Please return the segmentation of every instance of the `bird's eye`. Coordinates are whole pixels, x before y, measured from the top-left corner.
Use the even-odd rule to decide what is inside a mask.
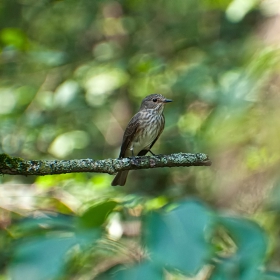
[[[157,98],[155,98],[154,97],[153,102],[157,102]]]

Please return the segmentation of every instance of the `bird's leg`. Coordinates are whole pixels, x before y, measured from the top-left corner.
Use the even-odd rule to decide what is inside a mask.
[[[137,161],[135,155],[134,156],[134,151],[133,146],[131,147],[130,148],[132,159],[132,163],[137,165]]]
[[[130,149],[131,153],[131,156],[134,157],[133,145]]]
[[[157,156],[150,150],[149,151],[153,156]]]

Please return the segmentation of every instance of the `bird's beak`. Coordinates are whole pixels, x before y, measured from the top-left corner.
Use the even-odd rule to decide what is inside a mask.
[[[162,102],[167,103],[168,103],[173,101],[170,99],[166,99]]]

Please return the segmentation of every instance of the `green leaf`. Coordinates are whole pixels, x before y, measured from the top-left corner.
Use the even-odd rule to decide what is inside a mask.
[[[138,265],[136,265],[132,267],[126,268],[123,266],[119,266],[101,275],[96,279],[101,280],[131,280],[129,279],[138,280],[149,279],[156,280],[160,280],[164,279],[163,276],[163,270],[156,267],[152,265],[152,263],[147,261]]]
[[[262,280],[279,280],[280,278],[280,274],[279,272],[267,271],[265,272],[264,273]]]
[[[23,220],[11,228],[10,230],[13,236],[18,237],[22,236],[35,235],[39,233],[39,232],[43,232],[56,230],[60,230],[73,231],[74,229],[74,217],[72,216],[57,214],[53,214],[55,215],[46,215],[45,217],[33,218],[30,217]]]
[[[47,51],[31,51],[27,54],[29,54],[29,60],[32,61],[36,61],[37,63],[41,63],[47,66],[57,66],[61,65],[66,62],[68,58],[65,52],[59,51],[45,50]]]
[[[210,280],[237,280],[235,279],[244,280],[258,280],[262,279],[261,277],[261,273],[258,267],[250,265],[242,264],[239,259],[234,257],[225,260],[221,263],[218,264],[215,268],[212,275],[211,276]]]
[[[47,236],[33,238],[26,242],[20,243],[16,246],[13,259],[9,267],[9,270],[12,280],[20,280],[23,278],[30,280],[37,280],[52,279],[62,273],[65,262],[65,254],[75,245],[79,245],[81,246],[88,245],[89,240],[92,244],[99,236],[98,232],[94,231],[89,232],[83,232],[76,234],[72,232],[62,233],[54,237],[45,237]],[[66,236],[62,237],[64,233]]]
[[[217,265],[211,278],[211,280],[232,280],[236,279],[245,280],[253,280],[262,279],[260,268],[264,261],[267,247],[267,240],[264,231],[255,223],[246,219],[230,217],[220,217],[220,222],[228,231],[237,247],[236,253]]]
[[[95,241],[99,239],[101,237],[101,233],[100,229],[90,229],[88,230],[83,230],[77,231],[75,232],[76,238],[80,246],[86,249],[93,245]]]
[[[242,260],[250,263],[257,264],[261,263],[264,259],[266,253],[267,245],[267,240],[266,235],[262,228],[259,225],[252,221],[240,218],[228,217],[221,217],[220,219],[221,223],[225,228],[229,230],[229,232],[232,237],[238,248],[237,254]]]
[[[79,220],[82,226],[86,228],[91,228],[101,226],[105,221],[108,216],[114,209],[118,203],[115,201],[111,200],[108,200],[101,202],[94,205],[88,208],[81,216]]]
[[[193,275],[197,273],[200,268],[204,265],[211,252],[211,248],[207,239],[207,235],[212,232],[213,216],[207,207],[195,201],[188,201],[183,203],[182,203],[175,209],[171,211],[152,212],[147,218],[146,229],[146,239],[148,247],[150,250],[150,255],[153,260],[159,264],[168,268],[177,269],[189,275]]]
[[[72,237],[67,238],[38,238],[26,243],[19,246],[16,251],[14,259],[10,267],[10,271],[11,277],[14,280],[22,279],[23,275],[25,279],[33,280],[40,280],[52,278],[58,275],[61,271],[63,267],[65,259],[64,258],[65,253],[74,245],[76,244],[76,239]]]
[[[5,28],[1,30],[0,34],[0,38],[3,43],[8,46],[13,46],[18,49],[24,49],[27,47],[28,41],[27,37],[23,30],[22,30],[18,28]]]

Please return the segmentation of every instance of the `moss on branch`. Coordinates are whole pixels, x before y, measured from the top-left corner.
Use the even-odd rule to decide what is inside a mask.
[[[193,154],[191,153],[176,153],[178,154],[135,157],[116,159],[106,159],[102,160],[86,159],[64,160],[25,160],[21,158],[13,157],[6,154],[0,154],[0,174],[19,175],[46,175],[59,174],[83,172],[90,172],[114,174],[119,171],[128,170],[144,169],[164,167],[176,167],[183,166],[187,167],[192,166],[210,166],[211,162],[206,154],[200,153]]]

